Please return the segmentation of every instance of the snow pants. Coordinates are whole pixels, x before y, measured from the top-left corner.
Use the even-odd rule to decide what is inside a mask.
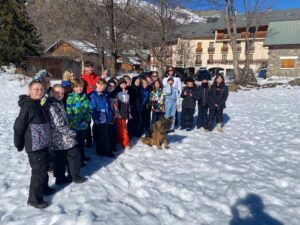
[[[185,129],[186,128],[193,128],[193,119],[194,111],[196,110],[192,109],[182,108],[181,123],[181,128]]]
[[[132,109],[131,112],[132,119],[129,119],[128,122],[128,132],[129,138],[135,137],[134,136],[139,138],[141,135],[141,122],[142,124],[141,117],[141,111],[134,109]]]
[[[175,128],[176,106],[176,101],[170,101],[166,100],[165,103],[165,118],[170,118],[168,117],[173,116],[173,119],[172,124],[170,130],[174,130]]]
[[[93,125],[93,129],[94,139],[96,143],[96,153],[99,155],[104,156],[109,154],[112,153],[112,150],[110,137],[109,128],[109,124],[104,123],[102,124],[95,124]]]
[[[163,116],[164,116],[164,112],[156,112],[152,111],[151,125],[152,124],[153,124],[157,121]]]
[[[116,120],[117,130],[117,139],[118,143],[120,143],[123,149],[124,148],[125,148],[129,146],[129,140],[126,124],[126,120],[122,119],[118,119]]]
[[[49,165],[49,155],[48,150],[40,150],[42,151],[37,151],[28,153],[29,162],[31,167],[31,177],[29,190],[29,194],[28,203],[34,204],[41,203],[43,200],[43,196],[44,192],[48,187],[48,183],[49,177],[47,172]]]
[[[216,119],[217,125],[218,123],[222,123],[223,119],[222,116],[223,118],[223,108],[210,108],[209,111],[209,119],[207,129],[211,131],[213,128],[213,124],[216,117]]]
[[[206,106],[199,105],[198,108],[197,124],[197,128],[201,128],[202,127],[206,129],[207,129],[208,117],[208,105]]]
[[[80,171],[80,168],[81,156],[79,148],[76,146],[72,148],[67,150],[53,150],[54,154],[54,176],[56,177],[56,181],[60,182],[64,180],[65,178],[66,165],[66,161],[67,161],[68,167],[68,172],[72,179],[79,175]]]
[[[145,109],[141,111],[141,134],[145,133],[143,132],[148,132],[148,131],[150,127],[151,111],[150,109]]]
[[[76,133],[76,140],[78,144],[77,145],[80,151],[81,157],[81,162],[84,162],[85,158],[85,144],[86,130],[77,130]]]

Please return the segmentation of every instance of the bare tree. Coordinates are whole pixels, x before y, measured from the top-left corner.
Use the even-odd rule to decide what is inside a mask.
[[[229,43],[232,49],[233,55],[233,63],[235,76],[236,82],[240,82],[241,79],[240,72],[237,43],[237,12],[235,6],[234,0],[225,0],[225,18],[228,32],[230,40]]]
[[[101,57],[102,68],[106,67],[110,67],[113,75],[117,75],[117,59],[123,51],[135,47],[136,41],[134,37],[135,31],[134,27],[137,27],[140,22],[138,17],[142,14],[142,11],[136,9],[135,4],[137,0],[126,0],[122,2],[115,3],[115,0],[76,0],[72,1],[58,0],[53,1],[35,0],[28,4],[28,9],[42,33],[45,41],[48,45],[59,38],[64,38],[80,40],[84,42],[90,42],[96,46],[95,49]],[[105,58],[111,58],[105,66]]]
[[[150,2],[154,5],[148,5],[148,7],[143,7],[148,11],[148,15],[147,22],[142,25],[145,34],[144,39],[145,44],[152,50],[153,57],[157,60],[159,76],[162,77],[163,75],[163,70],[166,65],[170,63],[170,59],[174,53],[172,45],[176,43],[176,37],[172,37],[173,31],[177,28],[179,24],[176,20],[179,16],[179,12],[178,8],[182,5],[183,1],[179,0],[154,0]]]
[[[262,7],[263,1],[264,0],[257,0],[253,1],[247,0],[243,0],[244,13],[245,23],[246,21],[245,32],[245,62],[243,72],[243,83],[256,83],[257,81],[252,70],[250,68],[250,56],[252,51],[254,47],[254,44],[256,40],[256,35],[258,31],[260,24],[261,20],[264,16],[264,12],[259,12],[260,7]]]
[[[232,48],[233,54],[233,61],[235,76],[235,82],[239,84],[245,85],[257,82],[253,72],[250,68],[250,60],[251,52],[253,49],[260,23],[264,16],[263,10],[264,0],[243,0],[243,10],[245,32],[245,63],[242,71],[239,67],[239,60],[237,52],[237,13],[234,0],[225,0],[225,10],[226,14],[225,18],[230,39],[230,44]]]

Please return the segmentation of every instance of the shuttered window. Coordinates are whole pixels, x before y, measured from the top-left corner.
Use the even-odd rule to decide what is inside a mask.
[[[281,59],[281,68],[294,68],[295,66],[295,59]]]

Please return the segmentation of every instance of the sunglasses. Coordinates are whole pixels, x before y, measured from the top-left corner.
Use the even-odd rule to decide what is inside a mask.
[[[174,70],[168,70],[168,72],[169,72]]]
[[[153,75],[152,77],[159,77],[157,75]]]

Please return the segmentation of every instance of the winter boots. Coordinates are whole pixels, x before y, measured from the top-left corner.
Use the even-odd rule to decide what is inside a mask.
[[[222,123],[218,123],[217,126],[217,130],[220,132],[224,132],[224,131],[222,127]]]

